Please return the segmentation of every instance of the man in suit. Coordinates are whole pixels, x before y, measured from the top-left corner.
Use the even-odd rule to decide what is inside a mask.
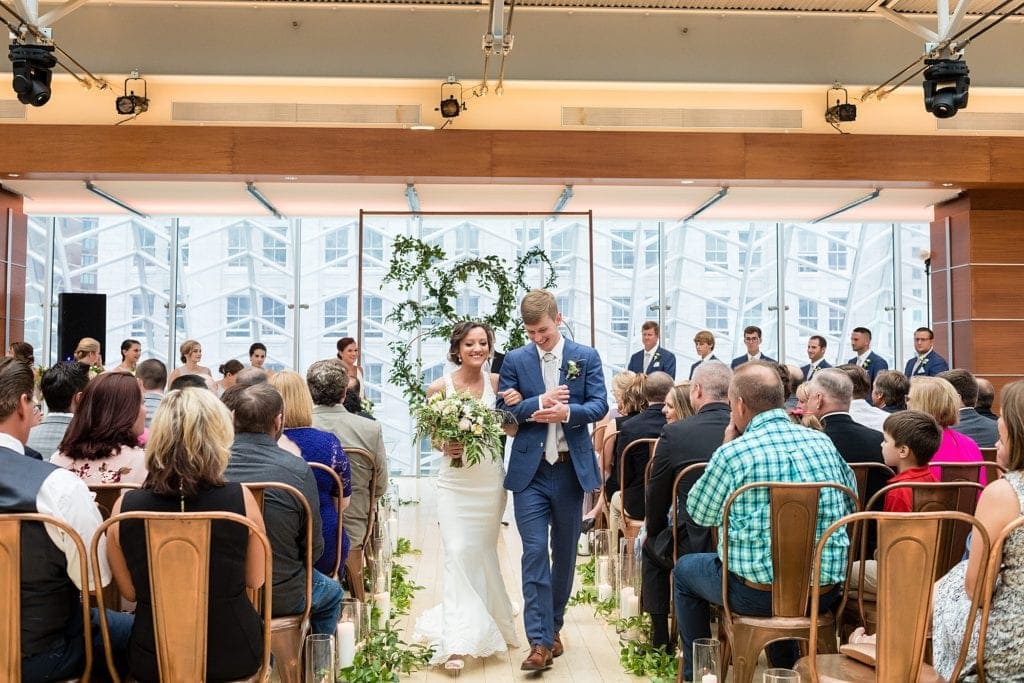
[[[978,395],[978,384],[973,375],[965,369],[951,369],[943,372],[938,376],[950,382],[956,390],[960,398],[959,421],[950,428],[974,440],[980,448],[994,448],[999,437],[997,423],[980,415],[975,408]]]
[[[853,384],[852,397],[849,408],[849,413],[854,421],[881,433],[885,420],[890,414],[875,406],[870,400],[872,388],[867,372],[864,368],[851,364],[844,364],[836,368],[846,374]]]
[[[936,376],[950,368],[947,361],[933,349],[934,341],[934,332],[928,327],[918,327],[914,333],[914,345],[917,355],[907,361],[904,373],[908,378],[918,375]]]
[[[872,333],[867,327],[855,327],[851,334],[851,346],[856,356],[847,361],[847,363],[859,366],[867,372],[872,385],[879,371],[888,370],[888,364],[886,360],[871,350]]]
[[[656,321],[648,320],[642,324],[642,340],[643,350],[637,352],[631,356],[627,370],[634,372],[647,374],[660,371],[666,373],[674,380],[676,369],[676,360],[673,354],[659,345],[660,334],[660,327]]]
[[[897,370],[887,370],[879,373],[874,382],[871,396],[873,405],[890,414],[906,409],[906,397],[909,392],[909,379],[901,372]]]
[[[744,343],[747,349],[747,353],[732,360],[731,367],[734,371],[739,365],[752,360],[761,360],[770,362],[774,362],[774,360],[762,354],[760,348],[762,340],[762,329],[751,324],[744,329]]]
[[[671,507],[675,505],[678,512],[679,530],[679,555],[695,552],[712,552],[710,529],[695,524],[686,509],[686,500],[689,490],[699,478],[699,474],[689,475],[680,482],[677,501],[672,499],[672,489],[675,478],[684,467],[696,462],[706,462],[721,444],[730,419],[728,388],[733,373],[723,363],[702,364],[695,372],[690,384],[689,395],[695,415],[664,426],[653,460],[646,495],[645,525],[647,532],[642,558],[644,610],[652,616],[652,646],[667,648],[669,640],[668,621],[670,572],[677,558],[672,556],[672,529],[668,521]]]
[[[822,336],[818,335],[814,335],[809,338],[807,346],[807,353],[810,363],[801,367],[805,381],[809,381],[818,370],[824,369],[832,367],[831,364],[824,360],[824,355],[827,348],[827,340]]]
[[[999,418],[991,410],[995,396],[994,387],[990,381],[984,378],[976,377],[978,388],[978,397],[976,405],[976,411],[982,416],[995,422]]]
[[[340,361],[333,358],[314,362],[308,369],[306,379],[313,401],[313,427],[336,434],[343,447],[361,448],[371,454],[372,462],[354,455],[350,459],[352,493],[342,521],[353,549],[362,549],[370,513],[375,502],[386,490],[388,483],[388,466],[381,425],[377,421],[354,414],[345,409],[342,403],[348,383],[347,367]],[[370,491],[370,481],[376,475],[374,490]]]
[[[715,339],[713,333],[708,330],[701,330],[695,336],[693,340],[695,345],[695,349],[699,359],[691,365],[689,377],[692,380],[693,375],[698,366],[705,361],[718,360],[713,352],[715,345]]]
[[[584,492],[600,487],[600,476],[587,426],[604,416],[608,409],[601,359],[595,350],[561,337],[558,327],[562,320],[554,295],[545,290],[533,290],[524,297],[519,308],[530,343],[506,354],[500,373],[498,407],[511,413],[520,424],[512,443],[505,485],[513,494],[516,523],[522,539],[522,573],[525,631],[532,649],[520,667],[528,672],[548,669],[564,649],[560,636],[566,606],[572,587]],[[516,389],[523,397],[521,402],[510,407],[499,397],[506,389]]]
[[[75,361],[62,361],[55,364],[46,371],[41,379],[40,386],[48,411],[40,423],[32,428],[26,445],[41,454],[43,459],[48,460],[57,450],[71,420],[74,411],[89,380],[89,367]]]

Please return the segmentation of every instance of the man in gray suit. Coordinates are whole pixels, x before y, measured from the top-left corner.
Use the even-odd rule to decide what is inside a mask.
[[[982,416],[975,410],[978,394],[978,384],[974,377],[969,371],[962,369],[955,369],[942,372],[937,376],[950,382],[955,388],[961,399],[961,406],[959,410],[959,422],[950,428],[971,438],[982,448],[993,448],[998,438],[997,423]]]
[[[372,463],[360,457],[350,457],[352,494],[343,518],[343,525],[348,534],[353,550],[362,547],[372,505],[386,490],[388,482],[388,472],[387,461],[380,422],[353,414],[343,408],[342,401],[349,381],[346,367],[339,360],[331,359],[314,362],[307,371],[307,382],[313,401],[313,427],[335,433],[344,448],[355,447],[368,451],[373,458]],[[370,491],[370,483],[372,475],[376,476],[374,491]]]
[[[55,364],[45,372],[41,380],[40,387],[48,411],[42,422],[31,429],[27,443],[28,447],[40,453],[43,459],[47,460],[56,452],[69,424],[82,392],[89,381],[88,366],[74,361],[63,361]]]

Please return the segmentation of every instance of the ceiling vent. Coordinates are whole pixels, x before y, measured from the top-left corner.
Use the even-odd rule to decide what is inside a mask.
[[[172,102],[172,121],[206,122],[294,123],[374,125],[414,125],[420,122],[420,105],[382,104],[275,103],[223,103],[201,102]]]
[[[26,119],[26,106],[16,100],[5,100],[0,100],[0,119]]]
[[[945,119],[937,119],[937,130],[1000,131],[1019,131],[1024,130],[1024,113],[998,112],[993,113],[983,112],[967,112],[961,111],[956,116]]]
[[[652,128],[681,128],[714,129],[727,128],[802,129],[802,109],[736,109],[648,108],[584,107],[562,107],[562,126]]]

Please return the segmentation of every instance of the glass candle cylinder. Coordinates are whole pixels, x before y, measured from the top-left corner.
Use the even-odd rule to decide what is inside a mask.
[[[712,638],[700,638],[693,641],[692,678],[692,683],[719,683],[720,677],[721,644],[719,640]]]

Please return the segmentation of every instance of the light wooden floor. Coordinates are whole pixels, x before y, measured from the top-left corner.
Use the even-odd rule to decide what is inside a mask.
[[[518,666],[529,652],[521,617],[516,625],[521,647],[481,660],[469,659],[458,676],[439,667],[425,669],[402,678],[409,681],[426,682],[452,681],[457,678],[460,683],[521,681],[542,679],[546,682],[577,681],[584,683],[638,681],[646,680],[624,673],[618,661],[619,641],[614,629],[595,616],[590,606],[568,607],[562,637],[566,649],[564,655],[556,660],[553,667],[542,674],[522,672]],[[412,580],[426,588],[417,593],[410,614],[399,623],[408,637],[420,613],[440,601],[442,589],[443,557],[436,512],[433,480],[429,478],[397,478],[401,499],[420,500],[417,505],[403,505],[400,510],[400,536],[410,539],[414,548],[421,551],[421,555],[402,558],[409,567]],[[511,523],[502,529],[499,541],[499,554],[506,585],[511,598],[515,604],[522,606],[520,575],[521,542],[512,516],[510,495],[506,518]]]

